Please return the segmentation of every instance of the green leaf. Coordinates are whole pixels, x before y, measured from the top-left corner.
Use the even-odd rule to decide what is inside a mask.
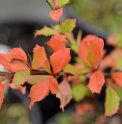
[[[67,64],[64,69],[63,71],[66,73],[70,73],[74,75],[81,75],[82,74],[82,70],[79,68],[77,68],[70,64]]]
[[[60,25],[56,25],[53,27],[55,31],[59,32],[57,33],[61,32],[61,26]]]
[[[106,93],[105,106],[105,115],[107,116],[111,116],[116,113],[117,113],[118,109],[119,109],[120,99],[117,94],[111,87],[107,87],[106,89]]]
[[[25,69],[20,71],[19,71],[15,73],[13,80],[13,83],[17,86],[25,83],[30,75],[30,69]]]
[[[118,86],[118,88],[117,86],[115,90],[122,102],[122,88]]]
[[[78,53],[79,47],[76,41],[74,40],[70,40],[70,45],[72,50],[76,53]]]
[[[73,97],[77,103],[78,102],[80,101],[86,96],[92,95],[91,94],[91,93],[87,87],[87,86],[80,84],[76,84],[78,85],[73,85],[72,88]]]
[[[58,6],[59,8],[64,6],[69,3],[71,2],[68,0],[59,0]]]
[[[62,32],[65,33],[72,32],[72,31],[76,26],[76,19],[68,19],[64,21],[61,25]]]
[[[53,29],[49,27],[45,26],[41,29],[40,30],[36,30],[35,35],[34,33],[35,37],[39,35],[50,36],[57,34],[57,32]]]
[[[54,10],[55,6],[55,5],[52,0],[47,0],[47,1]]]
[[[115,40],[119,46],[120,47],[122,47],[122,33],[118,33],[116,36],[116,40]]]
[[[47,75],[30,75],[27,81],[28,83],[32,85],[43,81],[49,78],[51,76]]]

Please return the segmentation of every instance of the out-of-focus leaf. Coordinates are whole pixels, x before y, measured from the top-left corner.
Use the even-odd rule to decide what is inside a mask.
[[[47,43],[47,45],[54,51],[52,52],[57,52],[57,51],[66,47],[64,43],[58,38],[56,36],[52,36],[51,38]]]
[[[89,90],[85,85],[81,84],[76,84],[78,85],[73,85],[72,88],[73,97],[77,103],[78,102],[81,101],[85,96],[89,96],[91,94]]]
[[[49,79],[45,79],[47,80],[42,81],[38,83],[37,83],[31,87],[29,96],[31,99],[31,101],[29,107],[31,109],[33,107],[34,103],[43,99],[48,95],[49,89]]]
[[[92,93],[100,93],[101,90],[103,85],[104,85],[105,81],[103,73],[100,71],[95,71],[90,77],[90,78],[89,82],[88,87]]]
[[[48,75],[30,75],[27,81],[29,84],[33,85],[37,83],[41,82],[48,79],[50,76]]]
[[[58,6],[59,8],[64,6],[69,3],[71,2],[68,0],[59,0]]]
[[[69,103],[72,98],[72,93],[71,88],[69,84],[66,79],[65,77],[62,82],[59,84],[60,92],[56,94],[56,97],[60,99],[60,107],[62,110],[63,111],[64,111],[64,107]]]
[[[117,94],[111,87],[107,87],[106,92],[105,106],[105,115],[107,116],[111,116],[116,113],[117,113],[118,109],[119,109],[120,99]]]
[[[59,22],[61,17],[62,17],[63,12],[63,8],[60,9],[54,10],[53,10],[50,12],[49,17],[51,17],[51,19],[57,21],[55,22]]]
[[[56,29],[54,30],[57,31],[58,33],[61,32],[61,27],[58,23],[58,25],[56,25],[52,28]]]
[[[57,34],[57,32],[52,28],[46,26],[45,25],[42,29],[38,30],[35,31],[34,36],[35,37],[39,36],[38,35],[51,36]]]
[[[122,87],[119,87],[119,86],[115,88],[115,90],[122,102]]]
[[[74,40],[70,40],[71,48],[74,52],[78,53],[79,48],[77,42]]]
[[[62,49],[54,53],[50,56],[50,62],[53,68],[54,75],[55,74],[59,72],[64,69],[65,66],[67,65],[71,58],[70,53],[70,48],[66,48]]]
[[[25,83],[30,75],[30,69],[27,69],[23,70],[16,72],[13,79],[13,83],[17,86],[18,86]]]
[[[47,0],[51,7],[54,8],[55,8],[55,5],[52,0]]]
[[[67,64],[64,69],[63,71],[66,73],[70,73],[74,75],[81,75],[82,74],[82,70],[81,69],[74,66],[70,64]]]
[[[3,83],[2,85],[2,80],[0,78],[0,110],[3,102],[4,96],[5,85]]]
[[[122,87],[122,72],[115,72],[112,74],[112,78],[118,86]]]
[[[61,25],[62,32],[65,33],[72,32],[73,28],[74,29],[76,25],[76,19],[68,19],[64,21]]]

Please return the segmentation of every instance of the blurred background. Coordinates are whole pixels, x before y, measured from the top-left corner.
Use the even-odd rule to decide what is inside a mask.
[[[20,47],[27,52],[32,56],[32,50],[35,44],[44,45],[45,42],[49,40],[49,37],[39,36],[34,40],[34,34],[35,30],[40,29],[45,25],[50,26],[56,23],[50,19],[48,15],[51,9],[48,5],[45,0],[0,0],[0,52],[4,53],[8,52],[10,48],[16,47]],[[75,38],[79,30],[82,30],[82,35],[83,37],[89,33],[97,35],[105,40],[108,36],[110,34],[114,32],[118,32],[120,30],[122,21],[122,0],[90,0],[92,1],[86,0],[71,0],[71,3],[65,7],[64,14],[62,20],[69,18],[77,18],[77,28],[73,31]],[[1,110],[0,111],[0,124],[41,124],[46,123],[52,124],[49,119],[53,117],[57,113],[61,111],[59,108],[59,100],[54,97],[56,96],[50,95],[43,100],[35,105],[31,111],[28,108],[29,101],[28,95],[28,91],[23,97],[18,91],[10,90],[5,99]],[[76,124],[75,122],[71,122],[69,114],[65,113],[65,114],[60,117],[62,118],[57,117],[56,124]],[[66,108],[66,112],[71,108],[71,110],[75,110],[74,106],[75,102],[72,100],[70,104]],[[68,119],[67,121],[61,117],[66,115],[65,118]],[[30,87],[31,86],[26,86],[29,92]],[[102,96],[99,98],[102,99]]]

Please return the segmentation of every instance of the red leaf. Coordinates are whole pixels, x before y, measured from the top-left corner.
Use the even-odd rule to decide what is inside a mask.
[[[62,49],[52,54],[50,58],[50,62],[53,68],[54,75],[55,74],[59,72],[64,69],[65,66],[67,65],[71,58],[70,53],[70,49],[69,48],[65,48],[63,49]]]
[[[33,51],[34,55],[33,54],[32,68],[34,69],[38,69],[39,68],[46,62],[47,58],[44,47],[40,47],[39,45],[36,45]]]
[[[12,72],[15,72],[25,69],[29,68],[28,67],[24,62],[15,60],[10,62],[8,58],[9,58],[7,54],[0,54],[0,59],[1,57],[0,61],[0,65],[1,63],[3,65],[5,70],[8,70]]]
[[[27,57],[24,51],[20,48],[14,48],[12,49],[11,49],[8,55],[8,60],[10,63],[12,59],[16,59],[21,60],[26,63],[27,63]]]
[[[58,82],[56,80],[53,76],[51,76],[49,82],[50,80],[50,90],[52,94],[56,94],[56,93],[60,92],[59,85],[58,87]]]
[[[3,83],[2,85],[2,80],[0,80],[0,110],[3,102],[4,96],[5,85]]]
[[[54,0],[56,8],[58,8],[58,6],[59,0]]]
[[[101,71],[97,71],[95,72],[90,76],[90,80],[88,86],[88,87],[91,91],[93,93],[100,93],[101,90],[103,85],[104,85],[105,82],[103,73]]]
[[[64,107],[69,103],[72,98],[72,93],[71,88],[66,78],[64,78],[62,82],[59,84],[60,92],[56,94],[56,97],[60,99],[60,107],[62,110],[63,111],[64,111]]]
[[[33,107],[34,103],[43,99],[46,97],[49,91],[49,79],[45,79],[47,80],[42,81],[38,83],[37,83],[31,87],[30,93],[29,96],[31,99],[31,101],[29,107],[31,109]]]
[[[51,19],[57,21],[55,22],[59,22],[61,17],[63,13],[63,8],[56,10],[52,10],[49,15],[50,18],[51,16]]]
[[[54,51],[52,52],[56,52],[61,49],[65,48],[65,44],[58,38],[56,36],[52,36],[52,39],[51,37],[50,41],[47,42],[47,45],[51,47],[50,48]]]
[[[115,72],[112,74],[112,78],[118,86],[122,87],[122,73],[120,72]]]
[[[95,37],[97,36],[91,35],[87,35],[81,42],[79,47],[79,51],[78,54],[83,61],[88,65],[93,67],[94,69],[95,67],[95,65],[99,63],[98,62],[102,59],[103,53],[103,49],[104,43],[102,39],[100,38]]]

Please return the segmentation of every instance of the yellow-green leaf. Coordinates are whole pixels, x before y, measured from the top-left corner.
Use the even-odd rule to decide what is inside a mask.
[[[62,32],[65,33],[72,32],[72,31],[76,26],[76,19],[68,19],[64,21],[61,25]]]
[[[59,0],[58,6],[59,8],[64,6],[69,3],[71,2],[68,0]]]
[[[86,86],[82,84],[76,84],[78,85],[73,85],[72,87],[72,91],[73,97],[77,103],[78,102],[81,101],[85,96],[89,96],[91,93],[87,87],[88,86]]]
[[[55,9],[55,5],[53,1],[51,0],[47,0],[47,1],[53,9],[54,7]]]
[[[118,109],[119,109],[120,99],[118,96],[118,95],[111,87],[107,87],[106,92],[105,106],[105,115],[107,116],[111,116],[116,113],[117,113]]]
[[[17,86],[25,83],[30,75],[30,69],[25,69],[20,71],[19,71],[15,73],[13,80],[13,83]]]
[[[28,83],[32,85],[38,83],[47,79],[51,76],[47,75],[30,75],[27,81]]]

